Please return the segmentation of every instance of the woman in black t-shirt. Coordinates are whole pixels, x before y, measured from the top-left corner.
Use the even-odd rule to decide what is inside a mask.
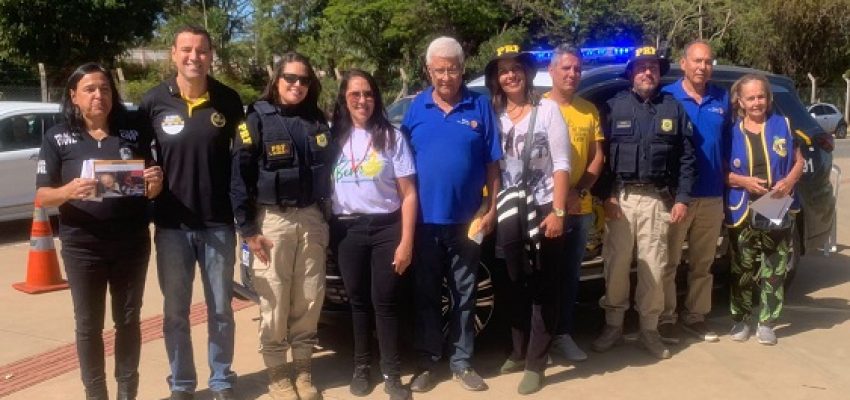
[[[38,162],[36,201],[46,207],[58,207],[60,214],[59,236],[62,243],[62,255],[74,305],[77,351],[87,400],[107,400],[102,334],[107,286],[112,299],[112,317],[115,323],[115,375],[118,382],[118,400],[135,399],[138,385],[138,369],[140,350],[140,310],[150,250],[147,210],[148,199],[158,195],[162,187],[162,170],[156,166],[146,168],[143,173],[147,196],[127,196],[104,198],[100,201],[86,200],[95,193],[97,180],[80,178],[83,162],[90,159],[113,160],[132,158],[151,162],[150,139],[146,140],[130,121],[109,72],[97,64],[89,63],[77,68],[68,79],[62,104],[65,123],[54,126],[45,134]]]

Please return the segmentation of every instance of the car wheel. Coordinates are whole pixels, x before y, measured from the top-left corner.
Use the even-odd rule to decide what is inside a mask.
[[[473,322],[476,335],[484,331],[490,322],[494,314],[495,306],[495,288],[493,276],[489,267],[482,262],[479,265],[476,285],[475,304],[473,314]],[[448,334],[449,324],[449,316],[454,305],[452,297],[448,288],[447,281],[443,281],[441,310],[443,318],[443,332],[444,336]]]
[[[836,128],[834,134],[835,138],[839,139],[843,139],[846,138],[847,132],[847,126],[846,124],[842,122]]]

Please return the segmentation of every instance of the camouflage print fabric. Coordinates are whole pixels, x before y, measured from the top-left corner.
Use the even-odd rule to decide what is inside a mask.
[[[793,227],[784,229],[768,231],[753,229],[748,221],[744,221],[741,225],[729,230],[731,258],[731,294],[730,305],[732,317],[736,321],[748,320],[753,312],[754,289],[759,288],[761,309],[758,317],[760,323],[771,323],[780,316],[784,300],[784,283],[791,251],[790,242]]]

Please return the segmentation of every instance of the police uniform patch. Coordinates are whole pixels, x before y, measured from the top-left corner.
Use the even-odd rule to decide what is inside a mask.
[[[243,122],[238,126],[238,130],[240,137],[241,140],[244,145],[250,145],[252,144],[252,140],[246,124],[247,123]]]
[[[223,114],[217,112],[213,112],[211,116],[211,122],[214,126],[219,128],[224,127],[226,123],[226,119]]]
[[[276,159],[285,158],[291,155],[291,144],[288,142],[272,142],[266,144],[266,152],[269,159]]]
[[[316,136],[316,142],[318,146],[322,147],[326,147],[328,143],[327,135],[324,133],[320,133],[320,134]]]
[[[671,119],[662,119],[661,124],[661,130],[666,133],[670,133],[672,131],[673,127],[673,120]]]
[[[740,168],[741,166],[741,160],[737,158],[736,157],[733,161],[733,166],[736,168]]]
[[[164,132],[171,135],[175,135],[179,133],[183,130],[185,123],[182,118],[178,115],[168,115],[163,118],[161,123],[161,127]]]
[[[620,129],[628,129],[632,127],[632,121],[630,120],[619,120],[615,122],[615,128]]]
[[[773,151],[777,154],[782,157],[787,157],[787,147],[785,138],[781,138],[775,137],[772,146]]]

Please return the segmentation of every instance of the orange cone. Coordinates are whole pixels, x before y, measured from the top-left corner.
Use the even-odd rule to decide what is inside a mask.
[[[61,276],[57,255],[54,245],[51,225],[45,209],[36,200],[33,215],[33,220],[28,258],[26,282],[15,283],[11,285],[16,289],[29,294],[36,294],[68,288],[68,283]]]

